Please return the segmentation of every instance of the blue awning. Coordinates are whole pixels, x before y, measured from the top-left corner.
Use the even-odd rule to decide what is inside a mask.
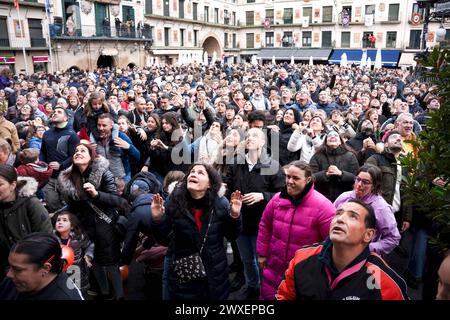
[[[354,64],[359,65],[364,50],[352,50],[350,49],[346,50],[342,49],[338,49],[334,50],[329,60],[329,63],[334,64],[340,64],[342,54],[345,52],[347,56],[347,60],[349,65]],[[400,58],[401,50],[381,50],[382,60],[382,66],[397,66]],[[377,49],[373,50],[367,50],[367,57],[370,57],[373,64],[375,61]]]
[[[282,48],[262,48],[259,53],[258,58],[265,60],[271,60],[274,56],[276,60],[289,60],[292,56],[296,60],[303,60],[308,61],[312,56],[314,60],[327,61],[329,58],[331,53],[331,49],[311,48],[297,48],[293,47],[289,48]]]

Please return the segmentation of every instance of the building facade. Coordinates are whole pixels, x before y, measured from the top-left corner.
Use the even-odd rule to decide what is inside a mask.
[[[12,0],[0,0],[0,67],[7,67],[16,73],[31,73],[43,70],[47,71],[49,58],[48,41],[48,21],[44,3],[36,0],[20,1],[18,11],[14,6]]]
[[[148,66],[152,64],[203,61],[206,57],[229,62],[249,61],[254,54],[263,60],[271,58],[285,60],[292,55],[298,61],[310,59],[327,63],[334,50],[382,49],[386,51],[398,51],[397,65],[414,65],[413,57],[421,48],[421,38],[423,26],[423,10],[419,8],[416,0],[367,0],[363,1],[343,0],[309,0],[295,1],[273,0],[122,0],[59,0],[49,1],[49,19],[46,19],[45,0],[20,1],[20,20],[11,0],[0,0],[0,29],[5,30],[0,36],[0,63],[12,65],[16,72],[25,72],[25,60],[30,73],[44,69],[48,71],[75,68],[91,70],[99,66]],[[440,22],[431,22],[426,37],[427,48],[436,45],[436,31],[440,26]],[[49,69],[49,60],[54,61]],[[25,47],[25,59],[22,52]]]

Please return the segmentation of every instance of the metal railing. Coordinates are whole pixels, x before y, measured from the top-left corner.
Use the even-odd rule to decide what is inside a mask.
[[[0,47],[10,47],[10,43],[8,38],[4,38],[0,39]]]
[[[45,39],[43,38],[32,38],[30,39],[31,45],[31,47],[47,47],[47,44]]]
[[[94,25],[83,25],[77,28],[74,26],[68,26],[64,24],[52,24],[50,27],[50,32],[51,38],[62,38],[85,37],[91,38],[96,37],[123,39],[145,39],[149,40],[152,39],[152,34],[151,27],[147,25],[141,28],[133,27],[114,26]]]

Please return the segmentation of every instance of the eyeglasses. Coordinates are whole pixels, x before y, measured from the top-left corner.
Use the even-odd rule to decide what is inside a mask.
[[[356,176],[354,179],[355,182],[359,182],[366,186],[370,185],[373,183],[369,181],[370,180],[359,178],[361,177]]]

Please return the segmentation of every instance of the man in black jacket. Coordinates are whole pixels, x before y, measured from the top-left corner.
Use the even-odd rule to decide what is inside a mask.
[[[62,207],[62,203],[57,189],[56,188],[56,181],[58,176],[61,171],[69,167],[72,163],[72,157],[75,151],[76,146],[80,141],[77,135],[72,129],[68,127],[68,118],[69,118],[67,110],[61,107],[56,107],[50,119],[54,127],[45,132],[42,139],[42,146],[40,151],[39,160],[49,164],[53,171],[52,177],[43,189],[47,206],[47,210],[51,213],[56,211]]]
[[[256,241],[258,230],[260,220],[265,207],[275,193],[280,192],[284,185],[284,175],[278,162],[269,157],[264,147],[265,143],[265,136],[263,131],[257,128],[253,128],[248,131],[246,139],[246,147],[249,152],[245,155],[240,154],[236,157],[234,164],[229,165],[224,181],[227,185],[228,193],[234,190],[239,190],[243,195],[243,205],[241,210],[243,230],[237,241],[238,246],[244,266],[247,285],[244,299],[256,299],[259,295],[260,281],[259,268],[257,263],[256,246]],[[272,153],[277,151],[272,148]]]

